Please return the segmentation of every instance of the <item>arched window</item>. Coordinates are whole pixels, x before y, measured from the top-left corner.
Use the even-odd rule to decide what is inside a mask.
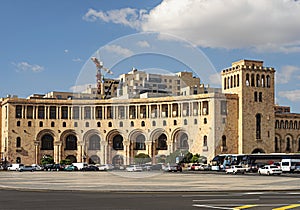
[[[230,81],[231,83],[230,78],[229,76],[227,79],[227,89],[231,88],[230,87]]]
[[[131,128],[132,127],[134,127],[134,122],[132,120],[130,123]]]
[[[256,139],[261,139],[261,114],[257,113],[259,114],[256,114]]]
[[[204,124],[207,124],[207,118],[204,118]]]
[[[142,127],[146,126],[145,125],[145,121],[142,121],[141,124]]]
[[[152,126],[156,126],[156,121],[152,121]]]
[[[135,148],[133,149],[138,150],[144,150],[146,149],[145,142],[145,136],[143,134],[139,134],[141,135],[138,135],[135,141],[135,146],[134,144]]]
[[[260,75],[258,73],[256,76],[256,87],[260,87]]]
[[[283,129],[284,129],[284,121],[282,119],[280,122],[280,128]]]
[[[16,163],[21,163],[21,158],[19,157],[16,158]]]
[[[92,135],[89,140],[89,150],[100,150],[100,138],[99,136],[95,134],[96,135]]]
[[[166,126],[167,124],[166,120],[163,120],[163,126]]]
[[[253,74],[251,74],[251,86],[254,87],[255,85],[255,75]]]
[[[261,87],[265,87],[265,77],[266,76],[262,75],[261,80]]]
[[[228,89],[226,87],[226,76],[224,79],[224,90]]]
[[[270,76],[268,74],[266,77],[266,87],[269,88],[270,88],[271,84],[270,85],[271,80],[270,82]]]
[[[119,135],[116,135],[113,139],[113,149],[118,150],[122,150],[124,149],[123,142],[123,138],[122,136],[118,134]]]
[[[279,120],[276,120],[275,125],[275,129],[278,129],[279,127]]]
[[[230,79],[230,88],[234,87],[233,86],[233,76],[231,76]]]
[[[63,125],[61,126],[66,127],[66,122],[63,122]]]
[[[177,125],[177,120],[174,120],[174,123],[172,124]]]
[[[54,140],[53,136],[49,134],[46,134],[42,136],[41,141],[41,150],[53,150],[54,148]]]
[[[227,146],[226,137],[224,134],[222,137],[222,142],[221,146],[224,147],[226,147]]]
[[[293,121],[291,120],[289,124],[289,129],[293,129]]]
[[[284,125],[285,129],[288,129],[289,127],[288,123],[289,125],[288,120],[285,121],[285,127]]]
[[[300,137],[298,140],[298,153],[300,150]]]
[[[290,139],[291,138],[287,137],[286,142],[286,151],[289,152],[290,152],[291,149],[290,144]]]
[[[21,139],[22,138],[18,137],[16,139],[16,145],[17,149],[19,147],[21,147]]]
[[[119,123],[120,128],[121,127],[123,127],[123,122],[121,120]]]
[[[237,74],[237,87],[239,87],[239,74]]]
[[[64,149],[69,150],[77,150],[77,137],[75,135],[71,134],[67,136],[65,142],[66,140],[66,148]]]
[[[157,143],[157,150],[167,150],[167,138],[165,134],[161,134],[158,138]]]
[[[39,127],[43,127],[43,122],[41,120],[39,123]]]
[[[85,125],[85,127],[89,127],[89,122],[86,122]]]
[[[97,122],[97,127],[101,127],[101,123],[99,122]]]
[[[51,127],[55,127],[55,122],[52,121],[51,123]]]
[[[203,138],[203,146],[207,146],[207,137],[206,134]]]
[[[17,126],[20,127],[21,123],[20,121],[17,121]]]
[[[100,159],[97,155],[93,155],[89,158],[88,163],[91,164],[100,164]]]
[[[297,121],[294,121],[294,129],[298,129],[298,126]]]
[[[109,122],[108,125],[108,127],[112,127],[112,122]]]
[[[236,75],[234,75],[233,87],[236,87]]]
[[[179,141],[180,142],[179,147],[181,149],[188,149],[189,147],[188,141],[188,137],[186,133],[182,133],[178,136],[180,136]]]
[[[184,125],[185,125],[189,124],[187,123],[187,119],[184,119]]]

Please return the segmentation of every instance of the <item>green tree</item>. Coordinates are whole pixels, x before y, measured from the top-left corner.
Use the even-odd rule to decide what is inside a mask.
[[[150,162],[152,161],[150,160],[152,160],[148,154],[142,153],[140,153],[136,155],[135,154],[134,161],[136,164],[144,164]]]
[[[52,156],[48,155],[44,155],[41,160],[41,164],[44,165],[49,164],[53,164],[54,162],[54,160]]]
[[[65,165],[71,165],[72,163],[70,159],[64,159],[66,160],[62,160],[61,159],[60,164]]]

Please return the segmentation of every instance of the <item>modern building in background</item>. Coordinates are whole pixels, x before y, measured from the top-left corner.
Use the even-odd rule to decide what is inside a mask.
[[[300,114],[290,113],[290,107],[281,107],[274,104],[274,82],[275,70],[271,67],[264,67],[262,61],[243,60],[233,63],[231,68],[222,70],[222,89],[215,89],[200,83],[200,78],[195,78],[191,72],[181,72],[173,75],[151,74],[134,69],[127,74],[120,75],[118,80],[108,80],[103,83],[105,92],[99,99],[96,88],[89,87],[84,93],[53,92],[43,95],[35,94],[27,98],[7,97],[1,99],[0,113],[1,151],[1,159],[12,163],[39,164],[43,156],[52,156],[57,164],[66,158],[76,162],[123,164],[127,165],[134,162],[134,157],[140,153],[148,154],[154,163],[176,151],[196,153],[206,157],[209,161],[216,155],[221,153],[292,152],[300,152]]]

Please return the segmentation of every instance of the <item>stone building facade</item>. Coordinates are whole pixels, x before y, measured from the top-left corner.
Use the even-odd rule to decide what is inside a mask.
[[[209,161],[216,155],[221,153],[288,152],[298,152],[300,148],[300,115],[290,113],[289,107],[274,106],[274,80],[275,70],[270,67],[264,67],[262,61],[243,60],[233,63],[232,67],[222,71],[222,91],[196,93],[191,95],[186,95],[144,98],[120,98],[102,99],[75,97],[51,97],[54,93],[43,97],[37,95],[27,98],[8,97],[1,99],[0,113],[1,151],[1,159],[12,163],[21,162],[26,164],[39,163],[44,155],[52,156],[56,164],[65,159],[69,159],[75,162],[84,162],[104,164],[108,163],[117,164],[132,164],[136,155],[140,153],[148,154],[154,163],[176,151],[196,153],[206,156]]]

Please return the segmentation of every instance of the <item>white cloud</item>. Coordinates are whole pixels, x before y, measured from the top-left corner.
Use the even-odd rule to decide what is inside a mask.
[[[77,62],[82,62],[82,59],[78,58],[74,58],[73,60],[72,58],[72,61]]]
[[[124,48],[118,45],[106,45],[103,49],[109,52],[123,56],[127,57],[133,55],[134,53],[130,50],[126,48]]]
[[[293,102],[300,101],[300,90],[292,90],[290,91],[279,91],[278,95],[281,97],[286,98],[291,101]]]
[[[248,0],[180,0],[164,0],[157,6],[149,11],[126,8],[118,10],[111,10],[106,12],[90,9],[83,18],[90,21],[101,20],[105,22],[111,22],[124,25],[142,31],[150,31],[162,33],[172,34],[192,42],[199,46],[206,47],[217,48],[236,49],[249,48],[261,52],[282,52],[286,53],[295,52],[300,52],[300,2],[292,0],[262,0],[258,1]]]
[[[65,48],[64,53],[68,53],[69,51],[70,50],[66,49]]]
[[[89,10],[83,17],[84,20],[93,22],[99,19],[105,22],[112,22],[116,24],[120,24],[131,27],[132,28],[139,28],[146,10],[140,10],[129,8],[121,8],[123,9],[116,10],[112,10],[105,12],[101,11],[97,11],[93,9],[89,9]]]
[[[143,48],[149,48],[150,46],[150,44],[146,41],[139,41],[138,40],[137,45]]]
[[[44,70],[44,67],[36,64],[31,64],[27,62],[23,62],[25,61],[17,63],[11,63],[16,67],[16,71],[19,72],[24,72],[28,71],[35,72],[40,72]]]
[[[292,78],[294,78],[295,74],[294,76],[295,73],[300,71],[300,68],[295,66],[291,66],[290,65],[286,66],[283,66],[281,69],[281,71],[276,73],[276,83],[279,84],[285,84],[289,83]]]

